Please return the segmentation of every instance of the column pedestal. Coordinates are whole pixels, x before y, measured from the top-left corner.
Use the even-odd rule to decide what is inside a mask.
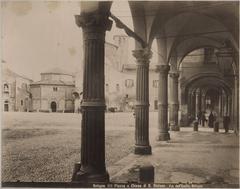
[[[168,73],[170,68],[169,65],[159,65],[157,66],[157,70],[159,73],[159,77],[158,96],[158,125],[159,131],[157,140],[159,141],[163,141],[170,140],[170,135],[168,131],[169,130],[168,125]]]
[[[79,16],[76,16],[76,24],[83,29],[84,51],[84,61],[83,84],[83,101],[81,106],[82,112],[81,135],[81,163],[75,164],[74,171],[72,178],[72,182],[79,183],[109,182],[109,176],[106,169],[105,162],[105,105],[104,82],[104,53],[105,31],[111,29],[112,21],[108,20],[108,15],[96,13],[83,13]]]
[[[150,50],[146,48],[147,49],[134,50],[132,55],[136,58],[137,62],[136,88],[136,93],[135,114],[135,144],[134,153],[136,154],[145,155],[150,154],[152,153],[150,144],[149,143],[149,59],[151,58],[152,54]]]
[[[170,82],[169,80],[170,86],[169,102],[170,110],[170,127],[172,131],[180,131],[180,128],[178,124],[178,112],[179,108],[178,93],[178,80],[179,74],[176,72],[170,72],[169,74],[170,78]]]

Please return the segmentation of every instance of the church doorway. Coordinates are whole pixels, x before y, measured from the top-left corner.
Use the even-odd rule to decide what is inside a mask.
[[[56,112],[57,108],[57,106],[56,102],[52,101],[54,102],[51,102],[51,108],[52,112]]]

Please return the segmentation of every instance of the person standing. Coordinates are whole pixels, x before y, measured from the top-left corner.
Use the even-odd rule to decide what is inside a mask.
[[[227,116],[224,116],[223,120],[223,124],[225,131],[225,133],[228,133],[230,120],[230,117],[226,115]]]
[[[213,114],[211,110],[210,116],[209,114],[208,126],[211,128],[213,128],[214,122],[215,119]]]
[[[206,122],[205,112],[203,112],[201,118],[202,126],[205,127],[205,120]]]
[[[202,124],[201,123],[202,112],[200,110],[197,115],[198,124]]]

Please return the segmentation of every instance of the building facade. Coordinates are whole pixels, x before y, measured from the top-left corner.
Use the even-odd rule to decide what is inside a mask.
[[[6,112],[11,111],[19,111],[24,112],[30,111],[31,107],[31,100],[30,85],[33,81],[30,79],[26,77],[20,75],[12,71],[4,65],[2,67],[2,110]]]
[[[41,74],[41,80],[37,82],[34,82],[30,84],[30,91],[32,95],[32,111],[49,112],[74,112],[74,99],[73,92],[75,91],[74,76],[63,71],[59,69],[53,69]]]
[[[129,59],[128,55],[129,51],[129,37],[124,35],[116,35],[112,38],[114,39],[114,44],[106,43],[105,46],[105,97],[106,101],[107,109],[111,111],[133,111],[136,99],[136,75],[137,65],[135,60]],[[157,110],[157,96],[158,80],[158,76],[156,72],[156,63],[152,62],[149,65],[149,102],[151,111]]]

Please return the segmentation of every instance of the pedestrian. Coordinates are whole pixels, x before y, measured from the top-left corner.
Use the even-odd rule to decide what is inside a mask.
[[[203,112],[202,115],[201,119],[202,123],[202,126],[205,127],[205,120],[206,122],[205,112]]]
[[[225,133],[228,133],[229,128],[230,118],[229,116],[225,115],[223,119],[223,124],[225,131]]]
[[[202,112],[200,110],[197,115],[198,124],[202,124],[201,123]]]
[[[208,126],[211,128],[213,128],[215,118],[212,112],[212,110],[209,116],[208,122]]]

